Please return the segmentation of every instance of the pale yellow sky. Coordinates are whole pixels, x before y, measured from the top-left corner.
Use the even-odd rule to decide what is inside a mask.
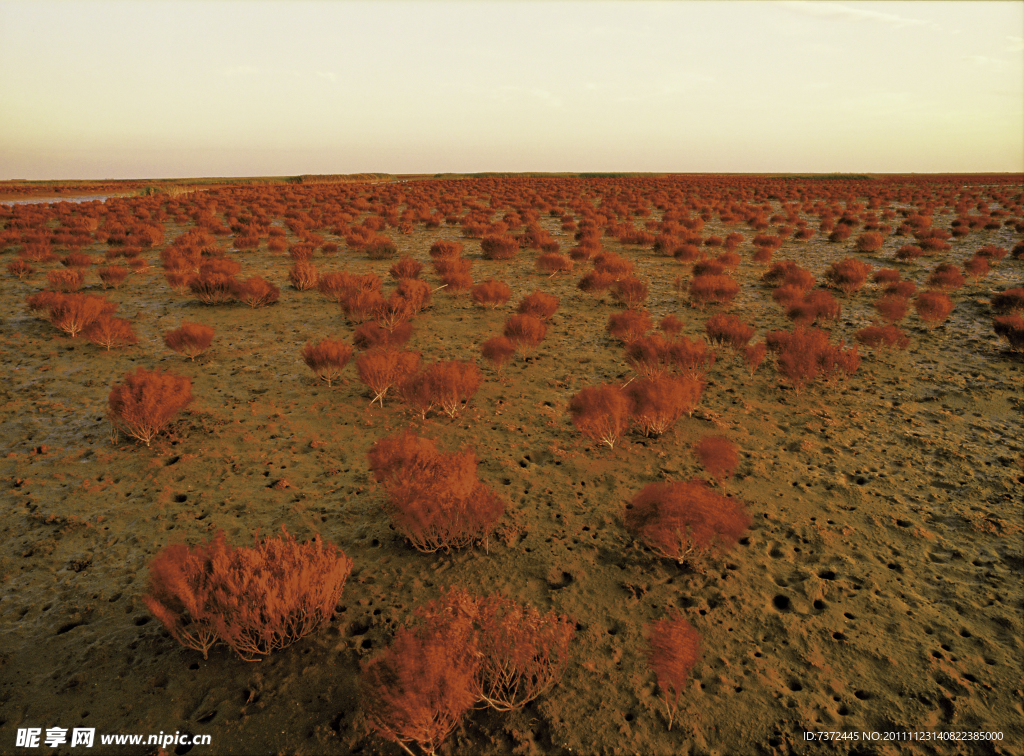
[[[0,179],[109,178],[280,175],[369,172],[414,173],[496,171],[843,172],[1024,171],[1024,2],[473,2],[399,2],[132,0],[105,2],[0,0]]]

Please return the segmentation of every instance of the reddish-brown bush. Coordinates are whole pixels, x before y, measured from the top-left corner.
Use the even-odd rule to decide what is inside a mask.
[[[482,343],[481,350],[482,356],[486,359],[500,372],[510,359],[516,350],[516,344],[510,339],[503,336],[497,336],[489,339]]]
[[[119,266],[106,266],[98,269],[97,272],[104,288],[113,288],[117,289],[123,283],[129,272],[129,269]]]
[[[964,262],[964,270],[976,284],[982,278],[988,275],[991,271],[989,260],[988,258],[976,256],[970,258]]]
[[[364,322],[377,312],[385,303],[380,291],[359,289],[347,289],[340,302],[341,309],[351,323],[359,324]]]
[[[926,280],[926,284],[929,288],[938,289],[945,291],[952,291],[961,288],[966,283],[963,275],[955,265],[948,263],[944,263],[939,265],[931,272]]]
[[[856,332],[853,337],[858,343],[871,348],[885,348],[906,349],[909,345],[909,339],[894,323],[884,326],[868,326]]]
[[[859,260],[852,258],[848,258],[831,264],[823,276],[827,284],[842,291],[845,295],[850,295],[861,289],[866,282],[868,275],[871,271],[871,266]]]
[[[685,414],[690,415],[699,403],[704,387],[703,380],[683,376],[678,377],[659,377],[635,381],[628,386],[628,395],[632,403],[631,417],[638,429],[647,437],[652,435],[660,436],[666,432]]]
[[[429,284],[425,281],[418,279],[407,278],[399,280],[393,296],[400,297],[406,301],[413,315],[416,315],[429,305],[432,291]]]
[[[209,305],[226,304],[234,299],[236,281],[231,275],[213,272],[201,273],[189,279],[188,286],[189,290],[203,303]]]
[[[394,330],[410,320],[415,314],[412,302],[393,292],[386,301],[381,302],[373,312],[373,316],[378,325],[390,332]]]
[[[498,711],[513,711],[521,708],[555,686],[561,677],[568,661],[569,646],[575,634],[575,621],[554,611],[543,614],[531,606],[521,604],[499,593],[484,597],[473,596],[463,590],[451,589],[439,599],[417,610],[415,614],[428,624],[442,623],[459,628],[462,621],[467,619],[471,622],[472,644],[480,663],[478,674],[478,701]]]
[[[258,541],[250,548],[231,548],[220,531],[211,542],[192,548],[182,545],[167,546],[150,562],[148,591],[143,600],[150,611],[182,645],[202,652],[205,658],[210,648],[220,641],[228,645],[243,659],[251,662],[309,635],[331,620],[353,563],[333,544],[324,545],[319,536],[301,545],[282,527],[282,536]]]
[[[719,481],[731,478],[739,463],[739,456],[737,448],[729,439],[723,436],[708,436],[693,446],[693,451],[698,460],[710,476]]]
[[[375,322],[371,321],[358,326],[353,333],[353,345],[358,349],[365,351],[377,349],[396,349],[406,344],[412,336],[413,330],[412,323],[408,322],[402,324],[389,331],[382,328]]]
[[[379,235],[373,237],[363,246],[363,250],[369,259],[376,260],[390,259],[397,254],[397,247],[394,241],[388,237]]]
[[[497,281],[492,278],[474,286],[472,290],[471,297],[476,304],[494,309],[501,305],[506,303],[511,296],[511,290],[509,286],[503,282]]]
[[[440,240],[433,243],[429,250],[430,257],[434,259],[451,258],[456,258],[460,256],[464,246],[459,242],[451,240]]]
[[[96,262],[89,255],[79,252],[73,252],[61,258],[61,264],[68,268],[86,268],[91,266]]]
[[[776,263],[761,277],[762,282],[770,286],[792,286],[802,290],[807,290],[813,287],[817,281],[810,271],[800,267],[795,261],[789,260]]]
[[[856,252],[869,253],[879,250],[883,245],[886,237],[881,232],[875,231],[868,231],[861,234],[856,238],[855,245]]]
[[[844,349],[842,344],[836,345],[830,344],[827,332],[814,328],[797,327],[794,331],[778,341],[778,369],[792,384],[796,393],[800,393],[804,387],[819,377],[832,381],[852,375],[860,364],[860,358],[855,348]],[[767,337],[770,349],[777,336],[770,332]]]
[[[446,294],[456,294],[469,289],[473,286],[473,281],[472,277],[469,273],[457,272],[447,272],[441,278]]]
[[[360,682],[363,709],[370,729],[386,740],[397,743],[412,756],[410,745],[415,743],[425,755],[433,754],[479,698],[478,674],[480,661],[471,638],[469,620],[463,619],[458,622],[436,621],[419,628],[400,627],[385,652],[363,667]]]
[[[726,267],[721,261],[705,259],[697,262],[692,266],[691,271],[692,275],[696,276],[717,275],[724,275]]]
[[[108,399],[108,418],[111,424],[111,435],[115,438],[118,431],[149,446],[152,440],[173,418],[183,408],[192,401],[191,382],[189,378],[139,368],[136,372],[126,374],[122,383],[113,386]]]
[[[650,626],[647,634],[649,645],[647,655],[649,667],[655,672],[661,697],[666,704],[668,729],[671,730],[675,715],[678,710],[679,697],[684,689],[687,677],[699,658],[701,653],[700,636],[681,614],[675,611],[666,618],[655,622]]]
[[[925,254],[925,251],[920,246],[914,245],[903,245],[896,251],[895,256],[896,259],[901,262],[914,262]]]
[[[920,318],[930,327],[935,327],[945,321],[954,308],[954,304],[947,294],[935,291],[926,291],[919,294],[914,301],[914,308]]]
[[[316,288],[319,281],[319,272],[315,265],[307,262],[296,262],[289,270],[289,281],[296,290],[305,291]]]
[[[599,385],[585,387],[571,399],[568,407],[574,426],[585,436],[595,442],[605,444],[612,448],[628,427],[630,421],[631,407],[629,396],[618,385]]]
[[[878,313],[884,322],[888,324],[894,324],[903,320],[906,316],[909,310],[909,299],[895,294],[885,294],[874,302],[874,308]]]
[[[626,344],[626,360],[630,367],[641,377],[650,379],[663,374],[667,367],[668,343],[664,337],[659,334],[652,334],[640,337]]]
[[[242,281],[236,281],[233,285],[233,291],[235,298],[254,309],[276,303],[279,299],[280,293],[279,288],[259,276],[254,276]]]
[[[696,339],[691,340],[686,337],[680,339],[669,343],[667,347],[666,358],[669,364],[673,366],[684,376],[703,381],[707,370],[715,363],[716,353],[709,349],[705,341]]]
[[[1001,314],[1010,313],[1024,313],[1024,288],[1018,287],[999,292],[992,295],[990,303],[994,311]]]
[[[174,351],[187,357],[192,361],[207,350],[211,346],[214,334],[213,327],[197,323],[183,322],[181,327],[166,332],[163,336],[163,340],[166,346]]]
[[[691,280],[689,288],[689,295],[692,304],[702,310],[709,304],[728,304],[739,294],[739,285],[734,279],[727,275],[698,275]]]
[[[396,351],[386,349],[367,352],[356,360],[356,368],[361,382],[368,386],[374,393],[371,405],[378,401],[383,409],[383,400],[389,389],[398,385],[417,369],[420,359],[420,352]]]
[[[618,339],[627,344],[645,335],[652,327],[650,316],[647,312],[630,309],[624,312],[611,314],[605,329],[613,337]]]
[[[546,323],[557,310],[559,305],[558,298],[540,291],[536,291],[523,298],[517,307],[517,313],[534,317]]]
[[[738,316],[719,313],[709,318],[705,325],[705,330],[710,342],[723,346],[728,346],[737,351],[742,350],[754,335],[754,328],[743,321]]]
[[[482,381],[482,374],[475,364],[462,361],[450,361],[436,363],[427,368],[425,372],[429,394],[433,404],[439,405],[450,418],[456,417],[464,403],[468,402],[478,389]]]
[[[513,258],[519,250],[519,243],[515,237],[506,234],[504,235],[485,235],[481,241],[481,249],[483,258],[489,260],[508,260]]]
[[[62,293],[47,290],[43,290],[27,297],[25,301],[29,311],[33,313],[40,319],[49,320],[51,310],[62,301],[66,295]]]
[[[594,258],[594,269],[612,275],[614,280],[617,280],[632,273],[634,266],[632,262],[612,252],[605,252],[598,253]]]
[[[503,331],[503,335],[515,344],[517,352],[524,355],[529,353],[533,348],[540,344],[546,333],[547,328],[544,322],[537,318],[529,315],[513,315],[506,319]]]
[[[173,270],[166,272],[165,277],[168,284],[174,292],[180,295],[184,295],[190,291],[190,283],[193,277],[192,274],[180,271]]]
[[[1024,350],[1024,318],[1018,312],[1013,312],[1005,315],[995,316],[993,324],[995,333],[1005,340],[1012,351],[1020,351]]]
[[[917,291],[916,285],[911,281],[898,281],[888,284],[883,288],[883,292],[888,295],[890,294],[906,298],[913,296]]]
[[[885,286],[886,285],[898,282],[901,277],[900,271],[890,268],[885,268],[877,270],[871,277],[872,282]]]
[[[33,273],[34,273],[35,269],[25,261],[19,259],[8,263],[6,267],[9,273],[20,280],[24,280]]]
[[[585,292],[596,292],[603,291],[611,287],[616,282],[616,276],[609,272],[598,270],[594,270],[581,278],[577,285],[578,289]]]
[[[330,388],[333,381],[338,380],[342,372],[352,357],[353,347],[341,340],[333,340],[325,338],[314,343],[308,343],[302,348],[301,355],[303,360],[319,379],[325,381]]]
[[[670,337],[674,337],[682,330],[684,323],[677,317],[673,314],[668,314],[659,321],[658,328]]]
[[[470,450],[452,453],[438,453],[429,441],[417,438],[408,431],[401,436],[384,438],[371,447],[368,457],[371,470],[387,491],[386,511],[398,532],[408,539],[417,550],[428,553],[468,547],[481,540],[485,546],[494,524],[504,513],[504,503],[476,477],[477,460]]]
[[[752,377],[763,361],[767,353],[767,345],[764,341],[756,344],[746,346],[743,351],[744,359],[747,366]]]
[[[113,348],[126,347],[136,343],[138,339],[133,330],[129,320],[114,317],[107,315],[102,315],[82,329],[82,335],[92,343],[102,346],[108,351]]]
[[[82,270],[78,269],[68,269],[64,270],[55,270],[47,271],[46,275],[49,288],[54,291],[65,292],[71,292],[78,291],[82,286],[84,282],[84,274]]]
[[[732,548],[751,523],[742,502],[719,494],[712,490],[702,481],[695,479],[688,482],[652,483],[640,491],[627,506],[624,519],[625,527],[632,535],[661,556],[674,560],[680,563],[713,551],[725,552]]]
[[[643,305],[648,296],[649,288],[646,282],[631,276],[621,278],[614,283],[611,288],[613,299],[631,309],[635,309]]]
[[[390,268],[389,273],[393,279],[418,278],[421,273],[423,268],[422,264],[407,256],[402,258],[394,265]]]

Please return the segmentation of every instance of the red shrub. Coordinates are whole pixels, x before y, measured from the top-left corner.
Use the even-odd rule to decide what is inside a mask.
[[[719,313],[709,318],[705,325],[705,330],[710,342],[723,346],[728,346],[736,350],[742,350],[754,335],[754,328],[742,321],[738,316]]]
[[[686,560],[713,551],[725,552],[732,548],[751,523],[742,502],[721,495],[712,490],[702,481],[694,479],[688,482],[652,483],[640,491],[626,508],[624,523],[629,532],[659,555],[682,563]]]
[[[103,298],[84,294],[73,293],[64,295],[52,301],[49,307],[49,320],[53,325],[73,338],[102,316],[111,314],[117,309],[117,305]]]
[[[406,278],[400,280],[395,290],[394,295],[406,300],[411,311],[414,315],[419,313],[430,303],[431,297],[431,289],[429,284],[425,281],[417,279]]]
[[[718,276],[723,275],[725,271],[725,265],[721,262],[717,260],[711,260],[705,259],[697,262],[692,266],[691,271],[692,275],[699,276],[713,275]]]
[[[184,295],[190,291],[190,284],[193,276],[191,274],[179,271],[168,271],[165,276],[167,282],[174,292],[180,295]]]
[[[428,624],[443,623],[455,628],[457,637],[463,621],[468,619],[471,624],[472,645],[480,662],[478,673],[478,701],[498,711],[513,711],[521,708],[555,686],[561,677],[567,664],[569,646],[575,634],[575,623],[568,616],[560,616],[554,611],[543,614],[531,606],[521,604],[499,593],[484,597],[476,597],[463,590],[450,589],[439,599],[417,610],[415,614]]]
[[[92,343],[102,346],[108,351],[112,348],[125,347],[137,343],[138,339],[131,326],[131,322],[125,319],[112,317],[108,315],[102,315],[82,330],[82,335]]]
[[[617,280],[632,273],[634,266],[632,262],[612,252],[601,252],[594,257],[594,270],[610,274]]]
[[[213,327],[197,323],[183,322],[181,327],[167,332],[163,335],[163,340],[166,346],[174,351],[187,357],[192,361],[208,349],[212,343],[214,332]]]
[[[926,280],[926,284],[929,288],[938,289],[945,291],[952,291],[962,287],[965,283],[964,276],[956,266],[948,263],[944,263],[939,265],[931,272]]]
[[[841,290],[844,294],[849,295],[854,293],[863,287],[871,270],[871,266],[859,260],[852,258],[847,258],[841,261],[832,263],[823,276],[828,285]]]
[[[702,309],[709,304],[728,304],[739,294],[739,284],[728,275],[698,275],[691,280],[689,288],[689,295],[692,303],[700,309]]]
[[[386,349],[367,352],[356,360],[356,368],[361,382],[368,386],[375,393],[371,403],[380,402],[383,409],[383,399],[391,387],[398,385],[418,368],[420,357],[418,352],[391,351]]]
[[[522,315],[532,316],[542,321],[547,322],[553,314],[557,311],[559,304],[558,298],[540,291],[536,291],[525,297],[519,304],[517,308],[517,312]]]
[[[1024,312],[1024,288],[1014,288],[993,294],[991,298],[991,305],[994,311],[998,313],[1020,313]]]
[[[1006,315],[996,316],[993,324],[995,333],[1007,341],[1011,351],[1020,351],[1024,350],[1024,318],[1018,313],[1011,313]]]
[[[503,336],[497,336],[486,340],[481,346],[481,350],[482,356],[486,359],[500,372],[504,366],[511,358],[515,352],[516,346],[514,342],[508,338]]]
[[[915,311],[929,327],[935,327],[945,321],[954,308],[954,304],[946,294],[934,291],[926,291],[919,294],[914,302]]]
[[[388,495],[385,508],[397,531],[407,538],[417,550],[425,553],[469,547],[480,540],[486,544],[494,524],[504,513],[504,503],[476,477],[476,456],[469,450],[449,454],[437,452],[429,441],[408,433],[383,439],[372,446],[368,456],[370,467],[378,481],[384,484]]]
[[[574,267],[574,263],[572,259],[566,255],[555,252],[546,252],[537,257],[536,263],[536,267],[539,273],[549,273],[549,278],[560,272],[571,273]]]
[[[363,250],[366,254],[368,258],[375,260],[389,259],[397,254],[397,246],[389,237],[383,236],[374,236],[363,246]]]
[[[20,280],[24,280],[33,273],[35,269],[30,265],[24,261],[19,259],[8,263],[6,267],[9,273]]]
[[[414,315],[413,305],[410,301],[394,293],[386,300],[380,303],[373,313],[374,318],[378,325],[390,332],[394,330],[410,320]]]
[[[909,302],[908,298],[899,296],[895,294],[885,294],[874,302],[874,307],[884,322],[888,324],[894,324],[899,322],[904,319],[908,312],[909,308]]]
[[[647,336],[643,336],[627,343],[626,348],[626,359],[628,364],[639,376],[650,379],[663,374],[667,366],[668,344],[664,337],[659,334],[652,334]]]
[[[301,242],[292,245],[288,248],[288,252],[291,259],[297,263],[302,262],[307,262],[313,257],[314,251],[313,245],[305,242]]]
[[[698,380],[703,381],[706,371],[714,364],[716,357],[715,351],[709,349],[706,342],[697,339],[691,340],[684,336],[681,339],[668,343],[666,357],[669,364],[673,366],[685,376]]]
[[[513,258],[519,250],[519,243],[514,236],[507,235],[489,235],[484,237],[481,241],[481,248],[483,259],[492,260],[508,260]]]
[[[856,332],[853,337],[858,343],[871,348],[883,347],[887,348],[906,349],[909,345],[909,339],[894,323],[884,326],[868,326]]]
[[[308,343],[302,348],[301,355],[303,360],[313,371],[320,380],[326,381],[329,387],[339,378],[343,370],[352,357],[353,349],[350,345],[340,340],[323,339],[314,343]]]
[[[612,286],[616,280],[616,276],[608,272],[599,270],[595,270],[581,278],[577,285],[578,289],[585,292],[595,292],[605,290]]]
[[[631,309],[635,309],[644,304],[648,296],[649,288],[647,283],[635,277],[628,276],[619,279],[611,286],[613,299]]]
[[[122,383],[113,386],[108,399],[108,416],[113,437],[119,431],[150,446],[152,440],[171,420],[183,408],[192,401],[191,382],[189,378],[139,368],[136,372],[126,374]]]
[[[745,347],[743,351],[745,361],[752,377],[754,373],[762,363],[767,353],[767,345],[764,341],[759,343]]]
[[[436,621],[419,628],[400,627],[386,651],[363,667],[360,682],[363,709],[370,729],[386,740],[400,744],[407,753],[413,754],[408,744],[415,743],[424,754],[433,754],[479,698],[478,673],[480,662],[471,639],[468,619],[457,623]]]
[[[776,263],[761,277],[762,282],[770,286],[782,286],[789,285],[802,290],[807,290],[813,287],[816,282],[814,275],[809,271],[799,266],[796,262],[790,260]]]
[[[607,444],[612,449],[630,422],[631,403],[627,394],[617,385],[586,386],[571,399],[568,407],[574,426],[585,436],[595,442]]]
[[[819,377],[829,380],[835,380],[852,374],[859,365],[860,359],[855,348],[844,350],[842,344],[836,345],[830,344],[828,334],[818,329],[797,327],[791,334],[784,334],[785,338],[778,340],[778,369],[793,385],[795,392],[799,394],[804,387]],[[777,338],[775,333],[770,333],[766,336],[770,349]]]
[[[451,240],[440,240],[433,243],[429,250],[430,257],[435,259],[452,258],[456,258],[460,256],[464,246],[459,242]]]
[[[473,280],[471,275],[467,273],[457,272],[450,272],[443,275],[441,279],[447,294],[455,294],[471,288],[473,284]]]
[[[632,404],[631,416],[638,429],[647,437],[653,434],[659,436],[663,434],[676,423],[683,414],[691,415],[699,402],[704,388],[704,381],[692,377],[660,378],[636,380],[628,386],[628,395]]]
[[[708,436],[693,446],[693,452],[708,474],[717,480],[723,480],[731,478],[739,463],[739,458],[737,447],[727,438],[723,436]]]
[[[538,318],[528,315],[514,315],[506,319],[502,334],[516,345],[517,352],[525,354],[541,343],[546,333],[546,325]]]
[[[446,257],[444,258],[437,258],[432,261],[432,266],[437,274],[443,277],[453,274],[469,275],[473,264],[471,260],[459,257]]]
[[[413,330],[412,324],[408,322],[402,324],[389,331],[382,328],[375,322],[371,321],[358,326],[353,333],[353,343],[355,348],[365,351],[377,349],[395,349],[405,345],[411,337]]]
[[[279,299],[281,293],[277,287],[259,276],[254,276],[242,281],[235,282],[233,288],[235,298],[254,309],[276,303]]]
[[[384,300],[379,291],[358,289],[347,289],[340,302],[341,309],[350,322],[358,324],[367,320],[384,304]]]
[[[289,281],[296,290],[303,291],[309,290],[317,287],[319,282],[319,271],[315,266],[307,262],[297,262],[289,269]]]
[[[924,255],[925,251],[920,246],[912,245],[903,245],[895,252],[895,258],[901,262],[911,262],[915,261]]]
[[[106,266],[98,269],[97,272],[104,288],[119,288],[129,273],[128,269],[120,266]]]
[[[668,314],[660,320],[658,325],[659,329],[671,337],[674,337],[682,330],[684,323],[673,314]]]
[[[351,273],[347,271],[334,271],[321,275],[317,287],[318,291],[332,301],[340,303],[354,292],[364,291],[381,293],[382,280],[375,275],[371,274],[360,275]]]
[[[982,278],[988,275],[990,271],[990,266],[989,259],[984,257],[974,256],[964,262],[964,269],[974,282],[978,282]]]
[[[55,270],[47,271],[46,275],[49,288],[54,291],[67,292],[79,291],[84,283],[84,273],[78,269],[68,269],[66,270]]]
[[[701,652],[700,637],[696,630],[677,612],[673,612],[668,618],[654,622],[648,630],[649,647],[647,657],[649,666],[656,674],[661,696],[665,703],[667,711],[668,729],[671,730],[680,695],[684,689],[687,676],[699,658]]]
[[[471,297],[476,304],[494,309],[507,302],[511,295],[511,290],[508,285],[492,278],[473,287]]]
[[[432,364],[425,372],[427,377],[430,395],[434,403],[440,406],[449,417],[454,418],[458,413],[463,403],[467,403],[476,392],[482,381],[482,376],[478,367],[472,363],[461,361],[449,361]]]
[[[233,300],[236,282],[232,276],[227,274],[214,272],[200,272],[200,274],[189,279],[188,288],[204,304],[212,305],[223,304]]]
[[[282,527],[282,536],[266,539],[250,548],[231,548],[220,531],[212,542],[192,548],[182,545],[167,546],[150,562],[148,592],[143,598],[149,610],[183,646],[207,653],[218,641],[229,645],[243,660],[251,661],[289,645],[330,622],[353,564],[335,545],[324,545],[319,536],[301,545]]]
[[[410,278],[414,279],[418,278],[423,268],[422,264],[407,256],[400,259],[396,264],[391,267],[389,272],[392,278],[397,279],[401,279]]]
[[[914,295],[917,290],[916,285],[911,281],[897,281],[886,285],[883,290],[884,293],[899,296],[904,298],[908,298]]]
[[[627,344],[641,337],[651,329],[651,322],[650,315],[645,311],[630,310],[620,313],[613,313],[609,318],[606,329],[609,334]]]
[[[901,277],[900,271],[890,268],[885,268],[877,271],[871,277],[872,282],[882,285],[888,285],[899,281]]]
[[[878,250],[883,246],[885,238],[882,233],[875,231],[868,231],[859,235],[855,242],[855,247],[856,251],[864,253],[874,252]]]
[[[982,247],[975,253],[975,257],[979,257],[997,261],[1001,260],[1009,253],[1006,249],[993,244],[989,244]]]
[[[61,264],[68,268],[87,268],[94,264],[93,258],[86,254],[79,252],[74,252],[61,258]]]

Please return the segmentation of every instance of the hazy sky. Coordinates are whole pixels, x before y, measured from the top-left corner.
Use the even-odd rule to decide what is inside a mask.
[[[280,175],[369,172],[412,173],[498,171],[843,172],[1023,171],[1024,161],[1024,2],[840,2],[404,1],[341,2],[158,0],[107,2],[0,0],[0,179],[107,178]]]

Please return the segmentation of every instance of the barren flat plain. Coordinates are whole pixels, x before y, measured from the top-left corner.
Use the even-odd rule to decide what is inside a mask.
[[[555,685],[511,713],[473,707],[438,747],[438,754],[1019,754],[1024,752],[1024,520],[1024,358],[994,331],[994,296],[1024,286],[1024,214],[1021,176],[502,176],[232,183],[98,200],[0,206],[0,341],[4,352],[0,466],[0,753],[70,753],[73,728],[95,730],[95,753],[403,754],[369,725],[360,675],[422,607],[451,588],[504,597],[571,620],[575,632]],[[207,544],[219,531],[234,548],[280,533],[283,526],[301,543],[317,536],[352,559],[353,567],[330,621],[289,646],[249,662],[221,643],[204,655],[177,642],[144,603],[152,561],[170,544]],[[378,403],[356,370],[362,316],[314,288],[299,290],[288,275],[299,261],[327,273],[377,276],[384,300],[399,286],[389,270],[408,256],[432,293],[413,316],[404,351],[420,353],[421,367],[448,360],[474,363],[483,380],[453,414],[413,409],[396,385]],[[467,547],[423,553],[395,528],[367,458],[371,446],[408,429],[445,452],[472,450],[479,479],[505,506],[486,538]],[[707,344],[698,403],[657,433],[629,426],[611,446],[580,432],[568,405],[587,386],[636,387],[644,365],[607,326],[629,309],[650,316],[642,335]],[[649,484],[696,480],[745,508],[750,524],[738,539],[676,559],[663,557],[624,526],[629,503]],[[111,430],[108,402],[113,387],[139,367],[189,378],[193,398],[148,445]],[[79,292],[113,302],[138,341],[109,349],[60,327],[52,309],[27,303],[70,269],[84,273]],[[651,627],[668,616],[682,616],[700,635],[700,654],[685,676],[670,730],[663,683],[649,661]],[[783,365],[781,332],[815,328],[860,359],[850,370],[795,380]],[[204,304],[189,283],[209,260],[231,260],[237,282],[260,276],[280,292],[270,305]],[[482,356],[482,343],[499,336],[524,297],[539,291],[558,299],[539,344],[522,344],[503,367]],[[875,304],[895,280],[913,283],[899,327],[906,348],[858,344],[857,333],[884,322]],[[353,359],[329,387],[303,362],[302,348],[327,337],[354,344]],[[734,315],[772,348],[753,370],[746,351],[709,338],[708,320]],[[185,321],[214,328],[210,347],[191,361],[165,346],[164,335]],[[734,474],[713,477],[693,452],[697,442],[723,436],[739,451]],[[470,279],[443,278],[429,250],[438,241],[457,242]],[[928,289],[948,295],[953,310],[929,323],[913,306]],[[474,302],[473,287],[490,279],[508,284],[510,299],[491,308]],[[729,278],[736,291],[701,300],[692,284],[702,274]],[[841,307],[836,317],[792,307],[820,289]],[[812,276],[798,294],[773,298],[782,276],[799,267]],[[210,737],[195,745],[147,745],[157,733]],[[508,259],[484,252],[488,237],[515,239]],[[618,282],[579,286],[610,260]],[[109,265],[128,269],[123,282],[107,287],[97,271]],[[103,745],[101,736],[142,735],[141,744]],[[185,268],[173,262],[175,244],[199,255]],[[865,280],[850,282],[848,258],[868,266]],[[46,745],[53,727],[67,730],[66,741]],[[34,727],[40,746],[17,747]],[[636,278],[647,291],[617,285]]]

